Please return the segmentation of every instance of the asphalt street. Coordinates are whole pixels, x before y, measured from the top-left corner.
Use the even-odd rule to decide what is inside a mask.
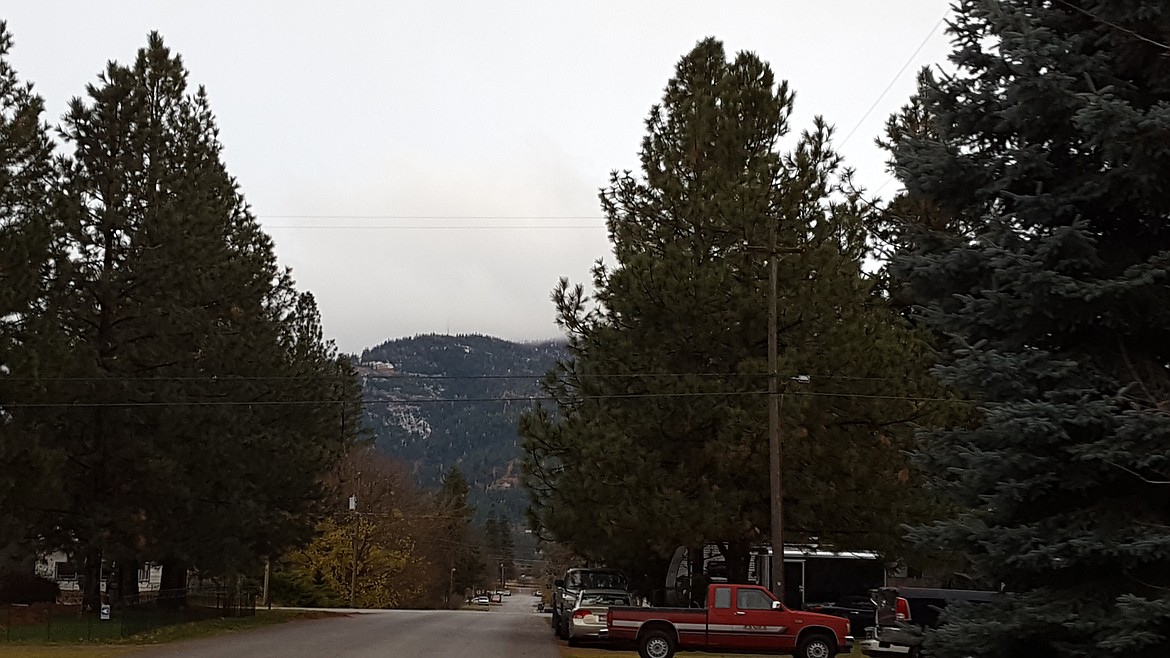
[[[480,658],[558,658],[557,642],[548,627],[548,616],[533,613],[534,596],[518,592],[486,610],[413,611],[409,610],[373,611],[341,617],[311,620],[300,620],[262,629],[179,643],[140,653],[135,657],[182,658],[341,658],[391,657]]]

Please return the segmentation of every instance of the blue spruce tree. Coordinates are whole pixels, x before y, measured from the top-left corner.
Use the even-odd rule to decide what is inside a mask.
[[[907,213],[894,219],[903,237],[890,277],[902,285],[895,294],[919,307],[922,320],[954,347],[949,358],[935,370],[943,381],[976,403],[976,420],[923,434],[918,461],[957,510],[952,517],[914,531],[914,540],[967,555],[975,577],[1006,592],[995,604],[952,609],[945,625],[928,636],[926,649],[933,656],[1170,656],[1170,227],[1170,6],[1162,0],[961,0],[952,25],[954,75],[923,75],[916,100],[891,125],[893,164],[908,193],[897,209],[930,208],[947,221]]]

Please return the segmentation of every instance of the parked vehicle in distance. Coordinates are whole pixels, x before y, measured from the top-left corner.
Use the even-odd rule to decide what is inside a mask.
[[[486,606],[490,605],[490,601],[488,597],[480,595],[482,596],[477,596],[472,599],[472,604]]]
[[[557,636],[567,640],[569,619],[568,615],[575,606],[578,593],[585,589],[603,589],[629,591],[629,581],[620,570],[606,568],[572,568],[565,573],[564,577],[554,582],[552,627]]]
[[[822,603],[806,605],[803,609],[813,612],[833,615],[846,618],[850,621],[850,628],[859,631],[866,628],[874,623],[874,614],[877,607],[868,595],[859,596],[845,596],[833,603]]]
[[[920,655],[926,628],[937,626],[940,612],[950,603],[960,601],[983,602],[993,600],[997,593],[988,591],[923,588],[880,588],[872,592],[872,599],[875,606],[874,626],[865,628],[865,637],[858,643],[863,654],[875,658],[889,658],[904,656],[915,658]]]
[[[760,586],[718,583],[709,585],[705,608],[662,608],[610,607],[607,622],[610,641],[636,643],[641,658],[670,658],[679,650],[790,654],[798,658],[830,658],[838,653],[851,651],[852,638],[849,633],[849,621],[843,617],[788,609],[768,590]]]
[[[575,606],[569,614],[567,639],[570,646],[575,646],[583,640],[604,640],[608,638],[608,630],[607,623],[608,611],[611,606],[633,606],[632,594],[621,590],[596,590],[588,589],[580,591]]]

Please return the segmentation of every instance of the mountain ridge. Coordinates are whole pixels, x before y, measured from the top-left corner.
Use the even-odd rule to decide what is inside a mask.
[[[366,403],[363,413],[365,427],[380,450],[408,463],[422,487],[439,488],[443,473],[458,465],[470,484],[472,501],[483,516],[492,508],[518,521],[527,503],[519,485],[520,442],[516,427],[519,416],[534,404],[532,398],[541,395],[539,381],[566,352],[564,340],[517,342],[479,334],[423,334],[388,340],[366,349],[354,359]]]

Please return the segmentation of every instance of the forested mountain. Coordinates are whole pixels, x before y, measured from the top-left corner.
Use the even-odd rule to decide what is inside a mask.
[[[519,440],[516,427],[519,415],[532,405],[531,398],[540,394],[538,382],[564,352],[559,342],[517,343],[480,335],[424,335],[387,341],[364,351],[358,360],[364,399],[377,401],[365,405],[364,418],[380,449],[411,464],[420,483],[429,488],[438,488],[442,472],[457,464],[469,481],[472,500],[482,518],[493,504],[513,520],[519,519],[525,503],[519,484]]]

